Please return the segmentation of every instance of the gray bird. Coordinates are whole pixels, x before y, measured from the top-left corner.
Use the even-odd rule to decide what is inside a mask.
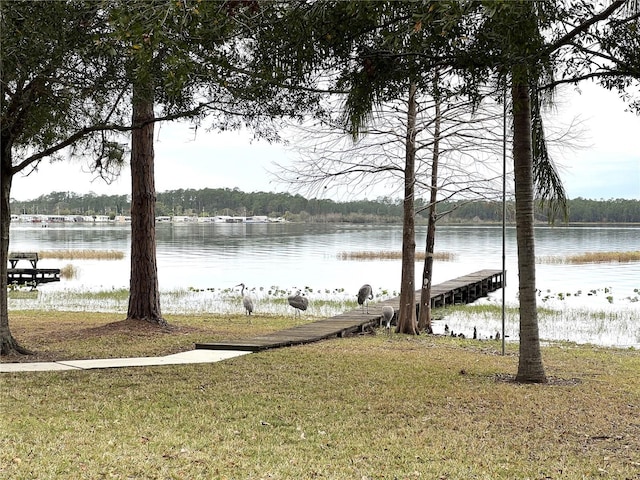
[[[302,311],[306,311],[308,307],[308,299],[300,294],[300,290],[298,290],[296,295],[291,295],[287,298],[289,305],[296,309],[296,314],[298,314]]]
[[[382,315],[380,319],[380,327],[384,321],[385,324],[385,328],[388,334],[392,333],[391,332],[391,322],[394,316],[395,312],[392,306],[383,306],[382,311]]]
[[[239,283],[241,284],[236,285],[236,287],[242,287],[241,295],[243,295],[243,297],[242,302],[245,309],[247,315],[251,315],[254,309],[254,307],[253,302],[251,298],[248,294],[246,296],[244,293],[245,288],[246,288],[244,283]]]
[[[358,304],[362,306],[363,314],[365,309],[365,303],[366,305],[366,312],[368,315],[368,300],[373,299],[372,287],[368,284],[364,284],[359,290],[357,296],[357,300]]]

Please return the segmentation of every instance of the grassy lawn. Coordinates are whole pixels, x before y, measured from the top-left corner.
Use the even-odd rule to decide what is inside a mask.
[[[15,479],[268,479],[472,479],[577,479],[590,478],[640,479],[640,354],[636,351],[561,344],[542,348],[549,385],[519,385],[509,381],[517,368],[517,346],[509,345],[506,357],[500,356],[498,342],[428,336],[414,337],[378,334],[331,340],[304,346],[268,351],[211,364],[78,371],[1,374],[0,477]],[[193,343],[282,329],[301,321],[291,317],[255,317],[250,324],[246,317],[167,317],[173,328],[161,331],[120,322],[111,314],[48,312],[11,312],[12,332],[24,345],[40,353],[29,360],[159,355],[190,349]]]

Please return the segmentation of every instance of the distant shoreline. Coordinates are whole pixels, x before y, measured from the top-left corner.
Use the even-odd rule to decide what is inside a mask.
[[[288,220],[282,217],[252,216],[247,217],[239,216],[220,216],[212,217],[184,216],[156,216],[156,224],[201,224],[205,223],[226,224],[258,224],[281,223],[316,224],[339,224],[362,225],[371,224],[402,225],[401,220],[395,219],[370,217],[367,221],[346,219],[329,221],[320,216],[312,216],[302,220]],[[50,224],[107,224],[126,225],[130,224],[130,216],[120,215],[113,216],[103,215],[62,215],[46,214],[27,214],[11,215],[11,223],[28,224],[39,224],[44,227]],[[554,227],[558,228],[567,227],[594,226],[640,226],[640,222],[558,222],[552,223],[536,220],[535,227]],[[503,222],[490,220],[479,220],[473,221],[460,219],[451,221],[440,220],[436,226],[501,226]],[[415,220],[417,225],[422,226],[427,225],[426,219],[419,217]],[[515,222],[509,221],[505,226],[512,227],[516,226]]]
[[[299,194],[269,193],[262,192],[246,193],[236,189],[208,189],[159,192],[156,196],[155,216],[164,220],[171,218],[195,219],[224,217],[233,219],[251,217],[263,217],[269,220],[279,218],[289,222],[304,223],[386,224],[402,223],[404,212],[402,200],[387,197],[368,200],[336,201],[328,199],[306,198]],[[130,195],[79,195],[69,192],[54,192],[30,201],[11,200],[10,207],[13,215],[86,216],[104,216],[113,219],[117,216],[130,216]],[[588,200],[580,197],[566,201],[566,218],[570,224],[631,224],[640,223],[640,199]],[[515,222],[515,202],[510,198],[504,206],[501,200],[451,200],[437,202],[438,223],[442,224],[475,223],[501,224],[503,211],[509,223]],[[426,224],[429,201],[418,196],[415,200],[415,216],[417,224]],[[546,224],[550,217],[545,205],[536,200],[534,208],[535,221],[539,224]],[[555,225],[561,225],[565,218],[563,211],[557,211]]]

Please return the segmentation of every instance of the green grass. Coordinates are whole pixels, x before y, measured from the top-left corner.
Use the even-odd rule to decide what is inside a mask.
[[[542,348],[546,369],[552,381],[547,385],[518,385],[504,379],[517,372],[516,345],[508,345],[507,356],[497,355],[498,344],[431,336],[369,335],[320,342],[310,345],[269,351],[211,364],[115,369],[91,371],[1,374],[3,393],[1,399],[0,476],[15,479],[99,478],[176,479],[283,479],[322,478],[339,479],[444,478],[448,479],[637,478],[640,467],[640,426],[637,415],[640,404],[640,356],[637,351],[563,345]],[[192,342],[272,331],[299,321],[292,317],[255,318],[250,325],[245,317],[171,316],[172,331],[110,324],[120,318],[107,314],[39,312],[13,312],[11,329],[22,342],[52,358],[157,355],[191,348]]]

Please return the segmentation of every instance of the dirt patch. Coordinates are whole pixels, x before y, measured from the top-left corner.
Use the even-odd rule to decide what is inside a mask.
[[[30,355],[26,355],[11,353],[0,357],[0,363],[26,363],[49,362],[60,360],[61,356],[61,352],[50,351],[44,352],[38,351],[33,353]]]
[[[159,335],[191,332],[197,330],[196,328],[176,326],[172,325],[162,326],[141,320],[136,320],[126,319],[120,321],[112,322],[101,326],[84,329],[81,333],[87,336],[93,336],[112,335],[122,333],[132,334],[142,336],[152,336]]]
[[[169,340],[168,353],[174,353],[183,349],[179,339],[202,330],[195,327],[170,325],[164,326],[156,325],[146,321],[126,319],[99,325],[85,326],[80,325],[76,322],[56,322],[55,328],[51,325],[32,327],[22,325],[13,329],[14,336],[20,344],[30,349],[34,350],[32,355],[11,354],[0,357],[0,363],[27,363],[60,361],[58,360],[85,358],[69,351],[67,346],[85,341],[89,344],[98,342],[117,344],[124,341],[141,344],[167,343],[160,339],[176,338],[176,342]],[[94,356],[87,352],[88,358]],[[159,348],[164,351],[164,346]]]
[[[547,379],[547,383],[539,385],[558,386],[575,386],[583,383],[581,379],[575,378],[562,378],[558,377],[548,376]],[[509,383],[517,383],[514,375],[502,374],[498,374],[494,376],[496,382]]]

